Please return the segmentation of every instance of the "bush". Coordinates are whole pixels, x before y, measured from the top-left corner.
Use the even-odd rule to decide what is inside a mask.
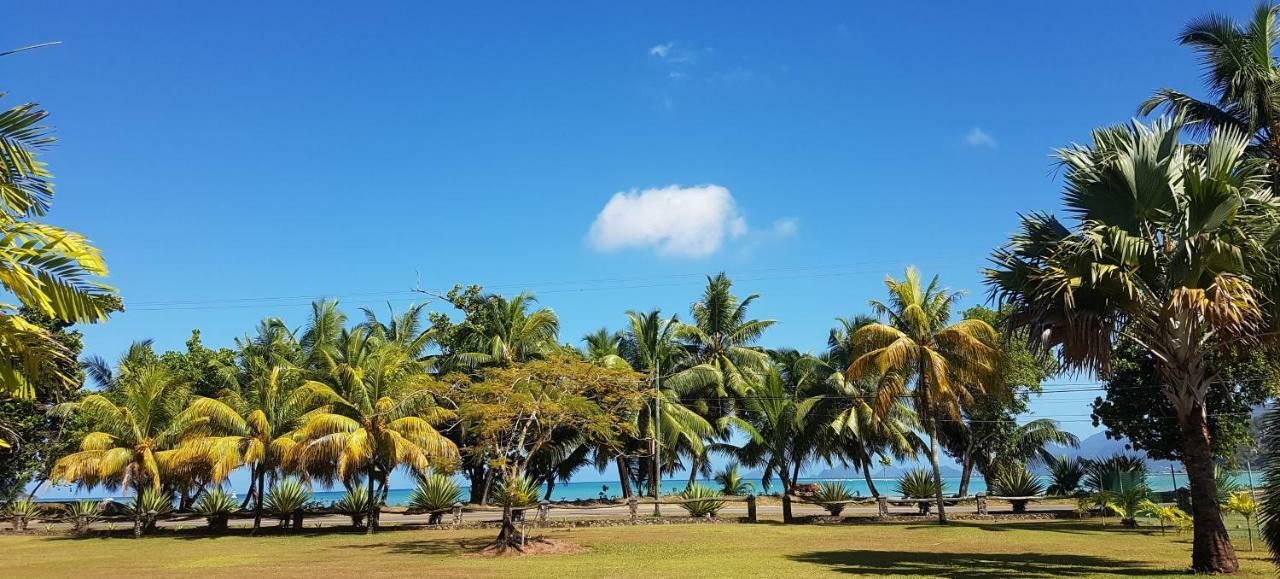
[[[367,491],[357,488],[349,491],[342,497],[330,506],[336,512],[349,516],[352,522],[352,526],[356,528],[363,528],[365,520],[367,516],[369,503]]]
[[[1029,497],[1041,494],[1044,489],[1043,483],[1025,467],[1003,469],[997,473],[991,484],[991,489],[996,495],[1012,497]],[[1026,511],[1027,500],[1012,500],[1011,505],[1014,513],[1022,513]]]
[[[1123,526],[1132,528],[1137,526],[1136,518],[1140,510],[1144,500],[1146,500],[1150,492],[1148,488],[1144,486],[1133,487],[1120,491],[1101,491],[1095,495],[1095,501],[1103,507],[1104,511],[1109,511],[1119,516]]]
[[[934,477],[931,470],[923,468],[906,471],[898,480],[897,487],[899,494],[905,498],[922,499],[934,499],[939,492],[945,490],[944,486]],[[932,505],[930,502],[920,502],[919,507],[920,514],[929,514]]]
[[[26,531],[29,521],[41,515],[42,509],[40,505],[30,498],[16,499],[4,510],[4,514],[10,521],[14,530],[19,531]]]
[[[1142,487],[1146,488],[1147,468],[1145,460],[1136,456],[1119,453],[1107,458],[1082,461],[1086,472],[1085,486],[1094,491],[1117,491]]]
[[[841,501],[851,500],[853,497],[843,482],[825,482],[820,485],[818,490],[812,494],[812,500],[820,505],[833,516],[839,516],[847,505]]]
[[[68,505],[64,513],[64,521],[71,524],[76,534],[82,534],[87,531],[89,525],[99,520],[101,516],[101,510],[98,502],[87,500],[82,500]]]
[[[739,473],[739,465],[736,463],[730,463],[724,470],[715,475],[714,481],[721,485],[721,492],[726,495],[731,495],[740,496],[750,494],[754,492],[754,484],[744,480]]]
[[[1079,493],[1081,483],[1085,475],[1085,465],[1080,460],[1061,456],[1048,463],[1049,473],[1052,481],[1046,491],[1048,495],[1063,496],[1070,496]]]
[[[538,505],[541,487],[531,479],[523,475],[502,482],[495,492],[494,499],[497,504],[510,507],[515,510],[521,510]]]
[[[264,505],[267,511],[279,519],[281,528],[287,528],[301,529],[305,513],[304,507],[311,498],[311,493],[298,479],[288,478],[280,481],[273,485],[264,498]]]
[[[697,483],[692,483],[679,496],[684,499],[702,499],[690,502],[680,504],[692,517],[716,517],[719,511],[724,508],[725,504],[724,500],[717,500],[721,495],[715,490]]]
[[[1135,513],[1158,519],[1160,525],[1161,533],[1164,535],[1166,524],[1174,524],[1180,531],[1191,528],[1193,521],[1192,517],[1182,510],[1174,506],[1164,506],[1147,499],[1142,499],[1136,505]]]
[[[443,511],[450,508],[461,499],[462,491],[452,477],[441,474],[431,474],[418,479],[417,487],[410,493],[409,504],[411,508],[431,512],[428,524],[439,524],[444,515]]]
[[[229,494],[220,489],[215,489],[202,496],[196,503],[193,510],[195,514],[205,517],[210,530],[217,531],[225,531],[228,526],[229,517],[239,509],[238,502]]]
[[[131,504],[126,508],[126,512],[135,519],[135,536],[139,536],[147,532],[152,532],[156,530],[159,519],[173,512],[174,508],[172,495],[163,491],[148,487],[142,490],[140,495],[136,496]]]

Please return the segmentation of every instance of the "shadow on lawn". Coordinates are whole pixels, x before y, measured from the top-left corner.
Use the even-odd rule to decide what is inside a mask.
[[[474,538],[468,539],[442,538],[436,539],[384,542],[341,545],[334,547],[345,549],[369,549],[378,550],[390,554],[425,555],[448,555],[477,552],[493,542],[491,538]]]
[[[1113,533],[1118,532],[1145,534],[1159,534],[1158,528],[1124,528],[1115,519],[1105,528],[1098,520],[1060,520],[1010,521],[1006,522],[996,521],[991,522],[967,520],[955,521],[952,525],[960,525],[993,532],[1028,531],[1052,533],[1085,534]],[[936,524],[920,524],[916,523],[907,527],[912,530],[923,529],[936,529],[940,527]]]
[[[787,556],[793,561],[823,565],[835,572],[884,576],[905,575],[946,577],[956,579],[975,579],[987,577],[1072,577],[1111,574],[1123,576],[1145,576],[1168,575],[1170,571],[1145,567],[1137,563],[1104,557],[1063,554],[968,554],[858,550],[843,550],[805,553]]]

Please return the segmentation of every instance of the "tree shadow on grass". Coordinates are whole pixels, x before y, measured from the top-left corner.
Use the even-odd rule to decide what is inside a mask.
[[[1118,532],[1148,534],[1158,534],[1158,529],[1140,528],[1142,529],[1123,528],[1116,521],[1104,528],[1098,521],[1058,520],[1045,520],[1011,521],[1006,522],[996,521],[991,522],[966,520],[950,523],[955,526],[961,525],[993,532],[1028,531],[1076,534],[1080,535]],[[936,524],[913,524],[907,527],[912,530],[941,528]]]
[[[440,538],[434,539],[362,543],[334,546],[343,549],[366,549],[379,550],[384,553],[391,554],[422,555],[452,555],[476,552],[493,543],[492,538]]]
[[[948,553],[876,551],[870,550],[843,550],[805,553],[787,556],[793,561],[822,565],[834,572],[883,576],[905,575],[947,577],[954,579],[976,579],[988,577],[1016,577],[1023,578],[1074,577],[1110,574],[1121,576],[1153,576],[1170,574],[1171,570],[1153,569],[1134,562],[1087,555],[1021,553],[954,554]]]

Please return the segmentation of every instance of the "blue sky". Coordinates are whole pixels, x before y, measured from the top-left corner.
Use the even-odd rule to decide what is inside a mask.
[[[1141,100],[1163,85],[1200,93],[1195,57],[1173,41],[1184,22],[1207,11],[1205,2],[959,3],[644,3],[372,2],[321,2],[23,2],[7,6],[5,48],[58,39],[64,44],[0,59],[4,105],[36,100],[50,110],[61,141],[48,157],[60,191],[49,220],[91,236],[103,250],[130,311],[86,332],[87,352],[114,358],[132,340],[153,337],[161,348],[178,348],[196,326],[210,345],[226,344],[267,315],[302,323],[311,297],[338,296],[348,308],[408,304],[412,285],[444,289],[457,282],[533,291],[561,316],[565,341],[604,325],[617,329],[626,309],[660,308],[685,314],[708,273],[727,270],[741,291],[762,293],[754,314],[779,320],[762,344],[819,349],[834,318],[864,311],[868,299],[882,296],[882,279],[911,263],[970,293],[966,305],[986,302],[978,270],[1016,224],[1016,212],[1058,207],[1051,150],[1087,138],[1091,127],[1128,120]],[[1087,415],[1084,392],[1035,405],[1043,415]],[[1219,2],[1218,8],[1243,19],[1253,2]],[[1085,422],[1065,424],[1083,435],[1095,430]]]

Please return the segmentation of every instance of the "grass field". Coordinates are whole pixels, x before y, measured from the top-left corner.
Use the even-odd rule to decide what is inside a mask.
[[[373,536],[332,532],[251,538],[243,536],[211,537],[177,534],[139,539],[46,535],[0,535],[0,548],[8,576],[26,578],[60,576],[89,577],[183,576],[285,577],[500,576],[627,576],[638,577],[693,576],[837,575],[846,576],[1045,577],[1180,576],[1189,564],[1189,533],[1161,535],[1157,530],[1102,529],[1096,521],[958,522],[944,528],[926,524],[800,525],[758,524],[664,525],[544,530],[543,536],[584,546],[581,553],[494,558],[465,555],[486,544],[493,530],[430,531],[424,530],[389,531]],[[1237,540],[1245,576],[1275,577],[1275,568],[1267,561],[1265,547],[1248,553],[1243,535]]]

